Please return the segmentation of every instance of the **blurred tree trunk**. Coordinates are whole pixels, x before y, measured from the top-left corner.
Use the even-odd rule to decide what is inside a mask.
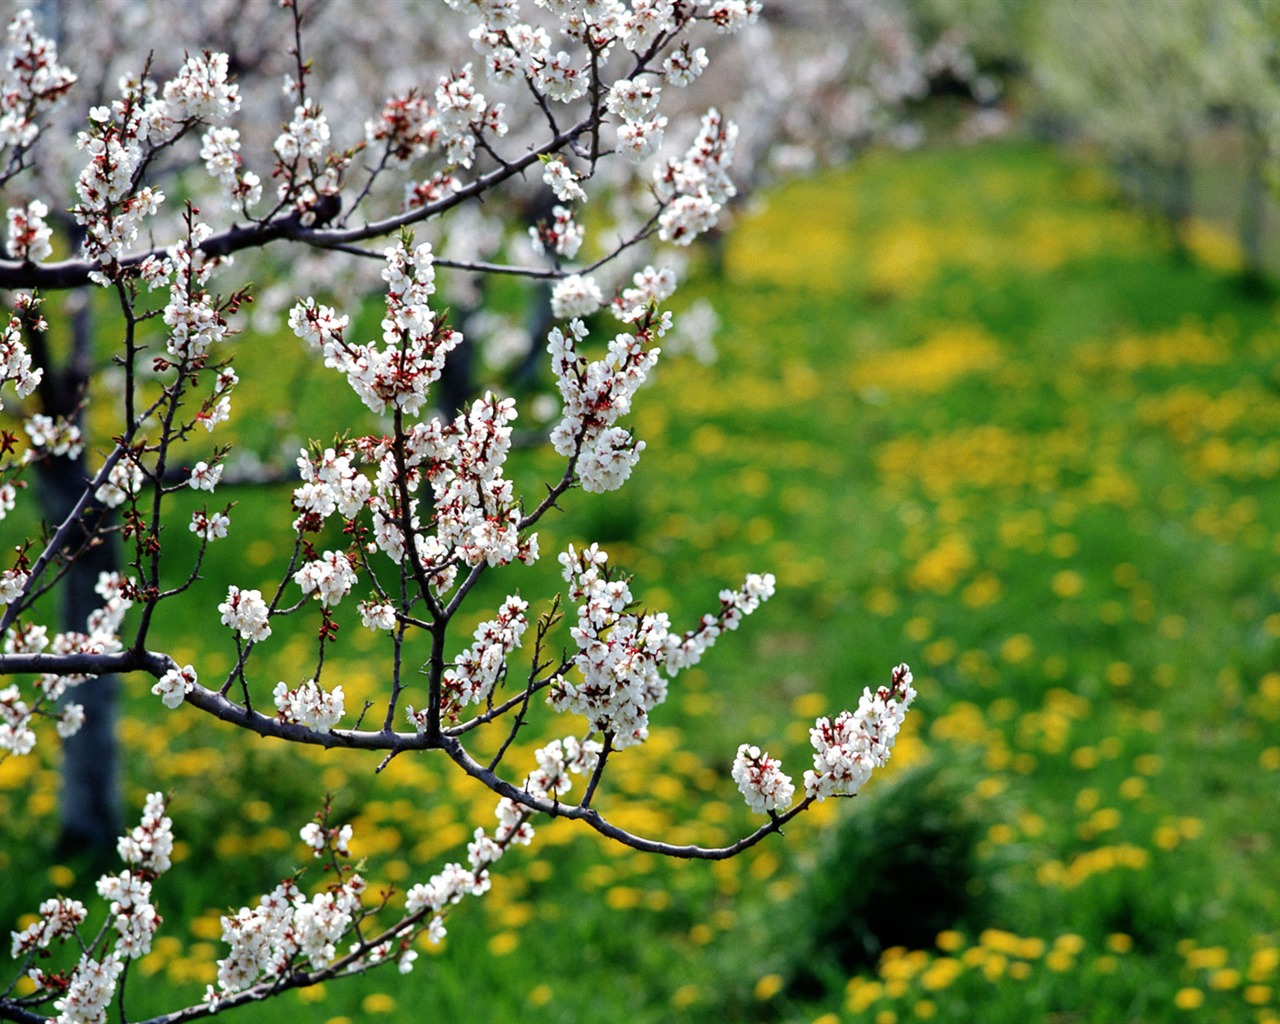
[[[86,852],[96,856],[112,853],[122,825],[120,755],[115,730],[120,683],[117,676],[103,676],[70,690],[65,700],[83,705],[86,719],[79,733],[63,741],[63,753],[59,851],[64,854]],[[82,292],[68,296],[68,306],[73,306],[71,348],[66,364],[57,368],[46,350],[40,364],[47,369],[41,392],[45,414],[82,423],[81,401],[92,364],[92,323],[87,295]],[[119,547],[111,540],[88,549],[71,563],[62,588],[62,603],[58,613],[62,631],[85,632],[88,616],[104,602],[95,590],[100,573],[120,570]],[[53,531],[68,518],[83,493],[89,473],[85,451],[76,458],[52,457],[39,463],[39,498],[45,518]],[[92,503],[82,517],[84,525],[68,537],[67,550],[76,552],[109,510]]]

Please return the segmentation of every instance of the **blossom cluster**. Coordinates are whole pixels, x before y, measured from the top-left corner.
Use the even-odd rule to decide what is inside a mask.
[[[172,359],[184,365],[202,360],[210,347],[226,338],[230,328],[223,312],[204,288],[219,261],[206,259],[198,248],[213,232],[207,224],[195,223],[190,228],[188,238],[180,240],[168,250],[167,257],[159,266],[148,268],[149,282],[154,288],[163,277],[170,278],[170,297],[161,315],[170,332],[165,349]]]
[[[328,966],[337,956],[336,946],[362,912],[361,897],[368,885],[359,874],[351,873],[341,882],[308,898],[292,878],[283,881],[260,899],[256,908],[242,907],[235,912],[221,917],[222,939],[230,948],[227,956],[217,961],[217,990],[207,993],[206,1001],[210,1002],[248,988],[260,979],[281,980],[303,965],[315,971]]]
[[[108,472],[107,478],[95,491],[95,498],[106,507],[113,508],[138,495],[143,485],[145,477],[143,469],[127,450]]]
[[[35,32],[35,20],[30,9],[20,9],[7,27],[7,44],[3,61],[3,76],[0,80],[0,148],[22,149],[30,146],[40,134],[39,115],[55,106],[76,81],[76,76],[66,67],[58,63],[56,42]]]
[[[349,844],[353,836],[353,827],[349,824],[333,827],[329,827],[319,822],[310,822],[300,830],[300,837],[313,851],[314,856],[320,857],[326,849],[331,846],[336,854],[343,856],[350,856]]]
[[[105,1011],[115,993],[117,984],[126,962],[119,956],[110,955],[99,962],[86,953],[81,957],[68,982],[64,993],[54,1001],[54,1008],[60,1011],[55,1024],[101,1024],[105,1019]],[[38,983],[44,980],[43,974],[37,970],[31,973]]]
[[[162,794],[152,793],[147,796],[140,824],[118,840],[117,849],[122,860],[140,871],[158,875],[170,870],[173,850],[172,820],[165,814],[166,804]]]
[[[590,361],[579,355],[578,346],[589,336],[583,321],[574,319],[566,332],[557,327],[550,332],[547,346],[564,406],[563,416],[551,433],[552,445],[561,456],[577,456],[577,472],[584,491],[601,492],[618,489],[628,479],[645,445],[616,423],[617,419],[630,411],[632,398],[658,360],[659,349],[645,346],[652,333],[644,327],[634,335],[621,333],[610,342],[606,359]],[[667,321],[659,320],[651,331],[660,336]]]
[[[351,159],[351,153],[335,151],[332,147],[331,131],[327,116],[312,99],[307,99],[295,107],[292,118],[273,142],[273,150],[277,158],[273,176],[278,179],[276,191],[280,203],[291,203],[301,225],[312,226],[317,222],[322,204],[327,198],[331,203],[340,191],[345,170]],[[256,181],[247,189],[241,188],[246,194],[245,202],[257,201]],[[229,197],[233,203],[238,197],[233,191]]]
[[[728,173],[738,133],[736,125],[713,108],[704,115],[698,135],[682,157],[666,161],[654,171],[654,192],[666,205],[659,217],[659,238],[680,245],[687,245],[717,224],[722,206],[737,193]]]
[[[30,446],[24,457],[26,461],[33,462],[46,457],[64,457],[71,460],[78,458],[83,448],[83,433],[80,427],[69,419],[61,415],[54,417],[34,412],[22,425],[27,434]]]
[[[427,153],[440,137],[439,125],[429,102],[415,89],[389,97],[377,119],[366,121],[365,138],[371,144],[384,143],[388,162],[395,166],[405,166]]]
[[[569,259],[577,255],[585,236],[584,228],[574,219],[573,210],[561,205],[556,205],[552,211],[552,219],[530,227],[528,231],[535,251],[539,253],[550,253]]]
[[[74,934],[76,929],[87,919],[87,910],[80,901],[62,897],[45,900],[38,908],[38,919],[21,931],[11,932],[11,958],[18,959],[34,951],[47,949],[55,939],[63,939]]]
[[[570,631],[579,649],[573,663],[582,680],[576,683],[562,676],[553,681],[548,699],[558,711],[571,711],[587,717],[592,729],[611,735],[616,749],[642,742],[648,737],[648,714],[667,697],[667,681],[660,673],[673,678],[680,669],[695,664],[727,625],[730,629],[773,593],[773,576],[750,575],[742,590],[721,592],[721,614],[704,616],[698,628],[685,634],[672,633],[667,613],[633,614],[633,598],[626,579],[611,578],[607,553],[594,544],[580,551],[572,545],[559,557],[571,599],[578,602],[578,624]]]
[[[186,694],[192,692],[198,680],[198,676],[193,666],[187,665],[180,668],[170,669],[163,673],[151,689],[152,694],[160,696],[165,707],[175,709],[183,704]]]
[[[298,583],[304,594],[315,596],[325,607],[336,606],[350,591],[357,578],[355,569],[350,558],[344,552],[326,550],[321,557],[308,562],[293,575],[294,582]]]
[[[33,368],[30,355],[22,339],[23,329],[47,330],[47,321],[35,314],[41,300],[25,294],[18,297],[17,307],[0,335],[0,388],[11,380],[19,398],[25,398],[35,391],[43,377],[44,370],[40,367]],[[0,412],[4,408],[2,391],[0,391]]]
[[[370,410],[380,414],[393,406],[412,416],[425,404],[428,387],[440,377],[446,355],[462,341],[461,334],[437,322],[427,300],[435,293],[435,274],[431,246],[425,243],[412,248],[405,238],[399,244],[386,250],[387,264],[382,275],[387,284],[386,315],[382,321],[383,347],[379,349],[375,343],[349,343],[343,338],[349,319],[337,316],[329,306],[317,306],[311,298],[296,304],[289,316],[289,326],[300,339],[324,353],[325,365],[345,373],[349,384]]]
[[[290,688],[285,682],[278,682],[273,693],[274,703],[282,720],[301,724],[320,732],[329,731],[340,721],[345,712],[343,687],[337,686],[331,691],[325,691],[316,680],[307,680],[295,688]]]
[[[157,212],[165,197],[160,190],[138,183],[138,177],[156,149],[171,142],[192,125],[223,120],[239,109],[240,101],[238,86],[227,81],[228,59],[225,54],[207,53],[188,56],[178,74],[161,89],[152,79],[125,80],[121,98],[90,111],[91,130],[79,133],[77,145],[89,155],[75,186],[79,201],[71,210],[86,235],[81,246],[86,257],[105,266],[119,263],[139,236],[143,222]]]
[[[781,762],[771,757],[755,745],[743,744],[738,749],[732,768],[732,775],[751,810],[757,813],[771,813],[789,807],[795,791],[791,778],[781,771]]]
[[[474,630],[474,644],[458,656],[453,666],[444,672],[441,699],[442,708],[451,711],[487,700],[505,671],[507,658],[520,644],[527,625],[525,614],[528,604],[518,597],[509,595],[494,619],[484,621]],[[423,716],[410,708],[409,717],[421,728],[426,724]]]
[[[856,712],[843,711],[835,719],[820,717],[810,731],[814,768],[804,773],[805,796],[821,801],[830,796],[855,796],[875,770],[887,763],[904,718],[916,695],[909,666],[901,663],[892,670],[890,683],[873,691],[865,687]],[[737,752],[732,774],[749,807],[757,813],[772,813],[789,805],[795,790],[791,778],[782,771],[780,762],[753,746],[743,744]]]
[[[294,529],[300,532],[306,528],[312,528],[336,512],[348,519],[354,518],[364,506],[371,493],[371,482],[358,471],[350,453],[327,447],[317,461],[310,458],[304,449],[296,461],[303,483],[293,491],[293,505],[301,514],[294,524]],[[309,527],[306,521],[307,516],[314,517],[316,522]]]
[[[23,698],[20,688],[15,684],[0,689],[0,751],[24,756],[34,749],[37,739],[36,732],[31,728],[32,708]],[[5,581],[0,579],[0,587],[5,586]]]
[[[33,200],[24,205],[10,207],[6,214],[7,222],[7,250],[12,256],[25,262],[39,263],[52,255],[52,231],[45,219],[49,212],[46,204],[39,200]]]
[[[241,638],[254,642],[258,642],[267,638],[271,633],[269,622],[269,610],[260,590],[254,589],[242,590],[233,584],[229,588],[226,600],[218,606],[222,624],[237,630]]]
[[[27,975],[37,988],[60,994],[54,1003],[57,1024],[102,1024],[105,1008],[114,995],[126,961],[144,956],[151,950],[152,940],[162,920],[152,901],[152,881],[170,867],[174,840],[162,793],[148,794],[140,824],[119,840],[118,850],[128,866],[123,872],[103,874],[96,883],[96,891],[107,903],[109,930],[105,927],[89,942],[78,931],[89,915],[81,902],[61,897],[42,902],[38,919],[22,931],[11,933],[11,954],[15,958],[35,959],[55,941],[76,940],[83,952],[69,976],[49,976],[39,969],[31,969]],[[104,943],[114,933],[109,949]]]
[[[414,426],[406,442],[410,466],[425,474],[432,487],[436,530],[441,549],[458,555],[467,565],[505,565],[518,559],[530,564],[538,558],[537,534],[520,537],[520,506],[511,482],[502,474],[511,447],[512,425],[517,415],[514,400],[487,393],[450,424],[443,426],[438,418]],[[390,468],[385,457],[379,472],[379,491],[386,494],[385,475]]]
[[[904,718],[916,694],[910,669],[903,663],[893,669],[890,684],[876,689],[865,688],[856,711],[842,711],[835,719],[819,718],[809,735],[814,748],[813,769],[804,773],[805,793],[820,800],[830,796],[854,796],[875,770],[887,763]]]
[[[253,171],[243,171],[243,159],[240,153],[241,144],[239,131],[231,126],[212,126],[203,134],[200,156],[204,163],[206,170],[221,186],[224,201],[231,207],[245,212],[260,201],[262,193],[261,179]]]
[[[83,630],[65,630],[50,637],[47,627],[32,623],[16,623],[6,631],[3,647],[4,654],[37,654],[47,652],[54,655],[99,654],[119,651],[122,646],[118,635],[126,614],[133,604],[136,587],[134,581],[115,572],[100,572],[95,588],[104,603],[87,616]],[[0,750],[25,756],[35,748],[36,736],[31,724],[36,715],[54,718],[58,735],[66,739],[80,730],[85,720],[84,706],[66,699],[57,710],[50,710],[71,688],[89,677],[82,675],[46,673],[37,678],[34,684],[35,695],[28,701],[16,684],[0,689]],[[0,607],[21,600],[31,575],[22,570],[0,571]]]

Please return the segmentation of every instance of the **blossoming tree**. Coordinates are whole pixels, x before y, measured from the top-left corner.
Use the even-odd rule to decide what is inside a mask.
[[[28,11],[10,22],[0,95],[0,163],[9,223],[0,284],[16,293],[0,346],[4,430],[0,469],[0,517],[15,514],[34,475],[60,462],[75,485],[61,514],[17,544],[0,574],[0,673],[0,751],[28,757],[46,731],[70,738],[93,712],[87,697],[110,675],[150,691],[158,715],[184,707],[278,742],[368,751],[372,769],[396,756],[440,756],[495,797],[495,826],[476,830],[465,856],[380,902],[365,900],[366,880],[348,858],[351,827],[322,814],[299,834],[330,869],[330,884],[311,892],[293,875],[224,917],[216,985],[161,1020],[190,1020],[390,963],[411,970],[417,937],[442,938],[449,907],[489,889],[491,869],[511,846],[532,842],[536,821],[567,817],[619,844],[666,857],[721,859],[742,853],[824,798],[853,795],[888,757],[914,692],[909,669],[899,665],[853,709],[816,720],[802,794],[770,754],[743,742],[730,774],[762,825],[726,846],[676,845],[611,821],[601,780],[648,732],[674,678],[774,593],[772,575],[751,574],[687,627],[637,605],[627,577],[595,543],[557,553],[574,617],[571,650],[554,649],[555,594],[538,610],[513,593],[461,643],[458,627],[484,576],[541,559],[537,527],[574,489],[594,494],[623,487],[645,448],[625,420],[669,333],[675,274],[654,264],[613,282],[605,275],[642,242],[686,245],[713,226],[730,196],[734,125],[708,109],[688,146],[669,152],[664,98],[695,83],[710,62],[704,43],[756,20],[756,0],[502,0],[449,0],[473,48],[438,77],[391,94],[355,137],[326,114],[308,57],[305,16],[290,0],[289,120],[260,155],[236,127],[245,103],[226,53],[192,52],[162,81],[144,66],[81,122],[73,196],[39,195],[38,151],[78,80]],[[206,561],[235,543],[233,503],[224,499],[228,445],[200,441],[226,432],[239,382],[231,344],[250,294],[233,263],[280,245],[335,253],[381,267],[381,336],[362,336],[347,312],[307,295],[287,313],[291,333],[376,416],[379,430],[351,438],[339,431],[300,452],[290,504],[293,544],[268,589],[232,585],[207,615],[234,651],[231,669],[215,679],[154,643],[160,621],[191,598]],[[117,846],[124,868],[97,881],[98,905],[60,896],[40,904],[37,921],[12,933],[13,981],[0,980],[0,1020],[104,1021],[113,999],[127,1020],[128,964],[149,951],[159,923],[151,884],[172,866],[173,826],[158,792]],[[438,382],[465,339],[438,304],[439,266],[480,277],[504,274],[551,281],[554,326],[544,340],[561,405],[548,439],[561,467],[537,495],[520,494],[505,472],[518,413],[516,399],[490,390],[459,410],[438,406]],[[530,179],[555,198],[527,262],[442,258],[422,235]],[[44,295],[89,286],[110,299],[119,323],[110,367],[84,371],[71,395],[55,377]],[[642,181],[649,212],[590,265],[574,265],[583,231],[576,211],[603,182]],[[381,698],[352,713],[334,669],[340,615],[351,616],[383,641]],[[259,657],[283,619],[313,617],[315,658],[290,679],[269,678]],[[97,604],[72,628],[50,627],[53,606],[74,571],[117,544],[121,568],[97,574]],[[517,763],[515,742],[541,713],[564,723],[528,764]],[[94,443],[83,417],[89,401],[111,405],[110,441]],[[56,261],[53,209],[69,208],[74,252]],[[618,324],[597,357],[586,318]],[[202,177],[217,187],[214,201],[175,203],[166,193],[197,195]],[[481,731],[500,736],[497,755],[481,759],[470,740]],[[194,556],[176,555],[175,530],[194,536]],[[194,513],[176,511],[191,493],[210,496]]]

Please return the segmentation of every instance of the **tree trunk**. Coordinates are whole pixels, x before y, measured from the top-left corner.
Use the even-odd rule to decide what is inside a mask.
[[[85,722],[78,733],[63,742],[60,854],[88,853],[94,856],[111,855],[122,826],[120,755],[115,729],[120,682],[117,676],[102,676],[71,689],[64,700],[84,706]],[[47,369],[40,393],[46,415],[82,420],[81,403],[93,361],[92,322],[87,295],[72,293],[67,304],[72,331],[70,355],[64,367],[55,367],[47,349],[39,363]],[[63,631],[85,632],[88,616],[104,603],[95,590],[100,573],[120,570],[120,554],[113,535],[108,533],[71,564],[61,586],[60,626]],[[38,464],[40,501],[46,520],[54,530],[69,516],[82,495],[89,476],[87,458],[83,451],[78,458],[52,457]],[[93,502],[83,513],[81,527],[69,536],[67,548],[77,552],[110,515],[110,511]]]
[[[62,787],[60,805],[61,829],[58,847],[60,854],[111,854],[122,827],[120,756],[115,730],[121,681],[115,676],[101,676],[71,689],[64,700],[83,705],[86,720],[78,733],[63,741]],[[91,548],[72,564],[62,584],[61,627],[68,631],[84,631],[88,616],[104,602],[95,591],[99,573],[119,570],[118,546],[108,541]],[[43,469],[40,491],[47,518],[53,523],[63,522],[83,492],[87,469],[83,458],[77,460],[53,459]],[[86,531],[72,534],[69,545],[74,549],[106,512],[95,507],[87,513]]]

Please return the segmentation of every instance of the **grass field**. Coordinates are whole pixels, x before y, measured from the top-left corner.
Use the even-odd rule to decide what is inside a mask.
[[[911,662],[921,694],[890,769],[855,801],[829,801],[786,835],[726,864],[672,863],[613,849],[561,822],[503,862],[492,893],[450,917],[450,937],[407,977],[378,975],[287,998],[296,1021],[393,1020],[421,1014],[452,1021],[1029,1022],[1280,1021],[1280,325],[1275,304],[1240,289],[1232,243],[1203,224],[1189,234],[1193,258],[1181,261],[1157,229],[1117,203],[1103,173],[1028,144],[871,155],[855,168],[795,182],[757,199],[728,238],[721,277],[695,276],[681,296],[712,298],[723,322],[715,364],[671,360],[637,400],[633,422],[649,446],[631,485],[613,496],[573,495],[541,539],[544,553],[584,538],[601,540],[645,604],[689,622],[747,571],[774,571],[779,595],[678,683],[649,744],[620,758],[602,807],[641,829],[714,844],[751,827],[727,771],[739,741],[758,743],[800,774],[812,717],[850,705],[898,661]],[[252,899],[307,858],[296,833],[329,791],[375,881],[404,888],[457,857],[475,825],[492,825],[491,799],[429,762],[399,758],[379,777],[367,757],[286,750],[159,704],[138,680],[125,722],[131,807],[151,788],[170,790],[181,861],[157,888],[166,928],[130,993],[131,1016],[198,999],[220,953],[218,914]],[[93,878],[77,865],[46,867],[57,791],[52,763],[12,759],[0,763],[1,872],[0,926],[59,890],[89,900]],[[163,639],[210,678],[229,667],[233,643],[206,623],[229,582],[258,587],[288,526],[287,493],[244,492],[231,530],[245,557],[210,563],[189,620],[166,619]],[[381,679],[377,638],[350,628],[336,649],[350,708]],[[477,592],[477,622],[514,586],[532,603],[550,597],[558,577],[551,557]],[[263,674],[289,679],[307,659],[309,629],[270,640]],[[243,377],[278,360],[270,346],[244,341]],[[532,494],[545,460],[529,452],[517,473]],[[251,429],[263,429],[273,398],[261,391]],[[246,1010],[240,1020],[279,1020],[279,1010]]]

